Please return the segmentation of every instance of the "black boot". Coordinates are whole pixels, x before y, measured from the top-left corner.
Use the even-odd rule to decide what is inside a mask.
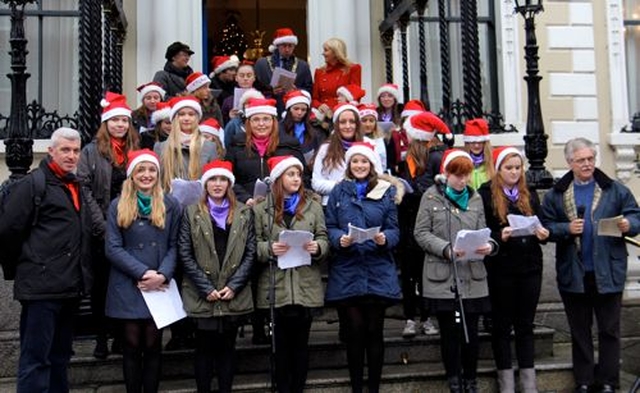
[[[453,376],[455,377],[450,377],[448,378],[448,382],[450,390],[451,393],[462,393],[462,391],[459,377],[457,376]]]
[[[466,379],[463,381],[464,385],[464,393],[478,393],[477,383],[477,379],[470,379],[468,380]]]

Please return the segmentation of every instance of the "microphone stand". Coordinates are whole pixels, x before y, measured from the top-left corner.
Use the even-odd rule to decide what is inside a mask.
[[[268,229],[268,247],[270,255],[268,260],[269,262],[269,289],[268,293],[270,318],[269,319],[269,332],[271,340],[270,347],[270,366],[271,388],[271,392],[275,393],[277,391],[276,370],[276,344],[275,331],[276,327],[275,318],[275,286],[276,266],[277,262],[276,258],[272,253],[272,244],[273,242],[271,236],[273,230],[275,215],[275,208],[273,196],[271,193],[271,185],[267,183],[266,205],[267,203],[268,221],[267,225]]]

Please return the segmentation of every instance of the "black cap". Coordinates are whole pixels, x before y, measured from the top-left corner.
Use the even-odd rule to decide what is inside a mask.
[[[171,60],[172,60],[174,56],[183,51],[188,53],[189,55],[193,55],[195,52],[192,51],[189,46],[181,42],[177,41],[168,46],[168,47],[165,54],[165,58],[170,61]]]

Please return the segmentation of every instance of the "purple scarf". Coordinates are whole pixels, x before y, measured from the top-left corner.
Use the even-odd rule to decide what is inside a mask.
[[[474,153],[470,152],[470,155],[472,159],[474,167],[478,167],[479,165],[483,164],[484,160],[484,151],[479,154],[480,155],[475,155]]]
[[[353,142],[354,141],[347,141],[341,138],[340,138],[343,148],[345,151],[349,149],[351,146]]]
[[[505,186],[503,186],[503,191],[508,200],[513,203],[517,202],[519,198],[519,190],[517,186],[515,186],[511,189]]]
[[[226,229],[226,222],[230,209],[230,205],[228,199],[224,199],[221,205],[216,205],[215,201],[210,197],[208,197],[208,201],[209,211],[211,217],[219,228]]]

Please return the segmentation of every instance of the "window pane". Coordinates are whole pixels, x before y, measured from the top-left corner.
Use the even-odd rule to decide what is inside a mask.
[[[11,90],[10,87],[10,80],[4,76],[11,72],[10,65],[9,45],[10,29],[10,21],[9,17],[0,16],[0,97],[4,97],[7,99],[0,99],[0,113],[5,117],[9,115],[10,107],[10,98],[9,100]],[[0,122],[0,127],[3,125]]]
[[[640,77],[638,69],[638,64],[640,64],[640,26],[626,26],[625,31],[626,60],[627,66],[629,98],[630,111],[632,114],[640,111]]]
[[[41,0],[43,10],[55,10],[74,11],[78,10],[78,0]]]

